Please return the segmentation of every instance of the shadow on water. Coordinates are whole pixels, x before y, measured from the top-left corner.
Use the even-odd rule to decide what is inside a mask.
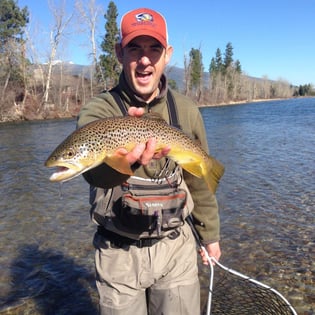
[[[273,102],[206,108],[202,109],[211,153],[226,166],[226,172],[219,187],[217,196],[220,207],[222,240],[222,263],[270,286],[282,293],[296,309],[299,315],[314,315],[315,288],[314,233],[315,195],[314,167],[315,145],[315,98]],[[47,182],[52,170],[44,168],[43,163],[52,149],[74,129],[75,121],[46,121],[41,122],[0,125],[0,220],[0,315],[85,314],[95,314],[98,302],[97,290],[94,286],[93,249],[90,238],[95,229],[93,223],[89,222],[87,185],[82,178],[63,186],[61,190]],[[202,273],[202,307],[207,302],[209,271],[206,267]]]
[[[54,315],[58,314],[77,315],[91,315],[98,314],[96,304],[92,295],[95,294],[94,279],[94,275],[83,267],[74,262],[74,260],[58,251],[50,249],[41,250],[37,244],[27,244],[20,247],[17,258],[13,260],[10,268],[11,288],[9,294],[5,297],[1,297],[0,314],[33,314]]]

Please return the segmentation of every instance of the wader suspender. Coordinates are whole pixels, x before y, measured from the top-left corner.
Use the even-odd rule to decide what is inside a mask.
[[[115,246],[120,246],[123,244],[134,245],[138,247],[151,246],[159,240],[162,234],[170,238],[177,238],[179,234],[177,227],[181,226],[185,217],[193,210],[193,201],[185,182],[183,179],[181,170],[176,167],[177,169],[171,177],[161,179],[161,182],[156,182],[158,188],[161,193],[162,202],[156,195],[152,195],[150,188],[144,189],[149,185],[139,182],[139,179],[131,177],[129,182],[126,182],[133,192],[136,188],[138,193],[134,195],[127,190],[123,193],[122,188],[116,190],[113,188],[111,194],[104,194],[106,201],[99,202],[99,209],[94,209],[94,218],[99,223],[98,232],[108,238],[112,241],[121,244]],[[167,104],[170,124],[175,127],[180,128],[178,122],[178,112],[177,112],[174,98],[170,90],[167,91]],[[140,218],[148,230],[132,231],[131,225],[135,223],[135,214],[142,213],[144,207],[141,207],[145,201],[149,218]],[[128,111],[127,107],[124,103],[118,90],[114,89],[109,91],[119,107],[123,115],[127,115]],[[115,207],[114,203],[120,199],[114,199],[119,196],[124,204],[124,221],[118,218],[122,218],[121,211],[118,204],[113,214],[111,211]],[[110,221],[106,217],[106,213],[111,215]],[[136,226],[139,226],[139,218],[136,218]],[[154,216],[156,219],[156,227],[153,223]],[[107,203],[106,209],[103,208]],[[180,175],[180,184],[178,181]],[[115,220],[118,225],[115,225]]]
[[[170,124],[171,125],[178,128],[179,129],[181,129],[178,121],[178,117],[177,110],[175,104],[175,100],[170,90],[168,88],[167,95],[167,102]],[[115,100],[124,116],[128,113],[126,105],[123,102],[118,91],[115,88],[109,91]]]

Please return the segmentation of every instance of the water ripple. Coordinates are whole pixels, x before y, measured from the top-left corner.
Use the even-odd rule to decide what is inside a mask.
[[[315,288],[314,238],[315,218],[315,173],[314,169],[315,139],[315,103],[313,99],[287,101],[202,109],[212,154],[225,164],[227,170],[217,191],[221,217],[223,264],[266,283],[285,295],[300,314],[314,314]],[[95,228],[89,219],[88,186],[81,177],[60,186],[49,182],[51,171],[42,165],[53,148],[74,129],[75,120],[0,125],[0,179],[1,183],[0,198],[0,314],[46,314],[53,305],[60,314],[96,314],[97,295],[94,283],[94,252],[91,241]],[[207,271],[200,266],[202,278],[208,278]],[[206,284],[202,281],[203,297],[207,292]]]

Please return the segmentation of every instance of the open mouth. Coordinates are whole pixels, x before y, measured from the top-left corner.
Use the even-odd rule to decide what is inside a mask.
[[[68,167],[60,166],[62,167],[58,167],[56,173],[60,173],[65,172],[70,169]]]
[[[136,72],[136,77],[139,82],[144,83],[148,82],[151,78],[152,76],[152,72]]]
[[[49,179],[54,182],[56,181],[60,181],[62,182],[71,179],[77,175],[77,172],[67,167],[63,166],[59,166],[55,172],[51,175]]]

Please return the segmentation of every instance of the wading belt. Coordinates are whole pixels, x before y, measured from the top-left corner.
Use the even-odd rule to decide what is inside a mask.
[[[139,248],[147,247],[151,247],[152,246],[161,240],[161,238],[144,238],[137,240],[131,239],[127,237],[122,236],[108,230],[107,230],[102,226],[98,226],[97,230],[99,234],[106,238],[110,240],[112,246],[116,247],[121,248],[132,246],[135,246]],[[167,236],[168,238],[172,239],[176,239],[179,235],[179,234],[178,230],[175,230]]]
[[[172,93],[171,93],[170,89],[168,89],[167,94],[167,104],[170,122],[170,126],[171,125],[179,129],[181,129],[181,128],[178,121],[178,116],[177,109],[175,105],[175,100]],[[128,113],[128,110],[126,106],[122,100],[119,92],[117,88],[113,88],[113,89],[109,91],[115,100],[124,116]]]

